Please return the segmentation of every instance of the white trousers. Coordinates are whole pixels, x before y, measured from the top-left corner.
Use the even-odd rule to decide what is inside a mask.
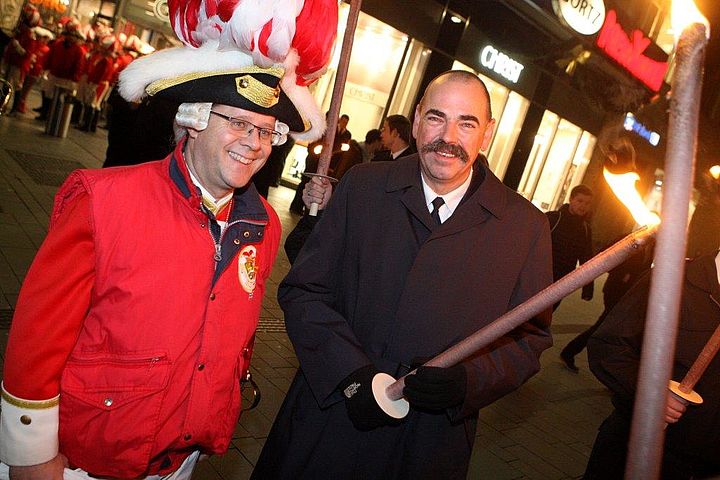
[[[199,451],[195,451],[189,456],[186,459],[177,470],[170,474],[164,476],[154,475],[146,477],[145,480],[190,480],[195,466],[199,457]],[[98,477],[90,477],[87,472],[80,469],[72,470],[67,468],[64,471],[64,480],[98,480]],[[0,463],[0,480],[9,480],[9,468],[5,463]]]

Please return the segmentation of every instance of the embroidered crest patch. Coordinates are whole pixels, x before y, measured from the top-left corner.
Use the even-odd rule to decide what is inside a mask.
[[[257,252],[256,247],[252,245],[248,245],[241,250],[238,259],[238,270],[239,280],[242,287],[247,293],[253,293],[256,286],[257,274],[257,269],[256,256]]]

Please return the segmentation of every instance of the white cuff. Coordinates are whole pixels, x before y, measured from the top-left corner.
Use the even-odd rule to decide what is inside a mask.
[[[14,466],[27,466],[41,464],[54,458],[59,452],[58,430],[59,424],[59,395],[52,399],[40,401],[26,400],[14,396],[8,393],[3,386],[2,391],[0,422],[0,460],[4,463]]]

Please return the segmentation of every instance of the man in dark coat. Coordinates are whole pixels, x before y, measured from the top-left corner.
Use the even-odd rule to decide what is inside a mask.
[[[588,355],[591,369],[595,376],[613,392],[614,411],[600,426],[584,478],[589,479],[614,479],[623,478],[633,405],[639,366],[650,280],[649,273],[620,300],[588,343]],[[672,396],[668,396],[665,419],[668,424],[665,435],[662,475],[663,480],[702,478],[716,478],[720,473],[720,356],[716,356],[694,388],[704,399],[703,404],[685,407]],[[687,264],[682,295],[679,325],[672,378],[681,381],[720,322],[720,285],[718,281],[718,265],[720,257],[706,254]]]
[[[578,264],[583,264],[592,257],[592,235],[588,218],[591,211],[593,196],[592,190],[584,185],[578,185],[571,190],[569,203],[562,205],[560,209],[546,213],[550,226],[552,239],[553,273],[553,282],[558,280],[574,270]],[[594,284],[591,282],[583,287],[581,298],[588,301],[592,299]],[[554,305],[553,310],[559,306],[560,302]]]
[[[492,321],[547,286],[551,280],[549,226],[544,216],[521,196],[504,186],[475,153],[488,147],[493,131],[488,92],[477,76],[456,70],[441,75],[431,82],[416,110],[413,132],[421,153],[389,162],[361,164],[347,172],[279,290],[279,299],[300,366],[260,456],[253,479],[349,478],[368,479],[465,479],[475,436],[478,410],[514,390],[539,370],[539,354],[550,346],[549,310],[507,334],[468,359],[450,368],[420,367],[417,373],[406,378],[404,393],[410,407],[409,415],[398,422],[382,411],[372,396],[371,380],[378,371],[398,378],[423,359],[436,355]]]
[[[371,161],[390,161],[402,157],[411,155],[417,153],[417,150],[411,139],[411,124],[408,118],[402,115],[397,114],[388,116],[384,121],[381,131],[381,138],[383,149],[377,152],[374,156]]]

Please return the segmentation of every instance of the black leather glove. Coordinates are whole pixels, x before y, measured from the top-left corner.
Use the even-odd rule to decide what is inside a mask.
[[[463,363],[447,368],[420,366],[416,373],[405,377],[405,385],[403,394],[412,407],[423,410],[429,410],[433,411],[442,410],[460,405],[464,401],[466,393],[466,371]]]
[[[372,379],[379,371],[372,365],[368,365],[357,370],[345,379],[340,385],[341,390],[346,400],[345,402],[348,415],[355,428],[361,431],[369,431],[384,425],[392,425],[399,422],[388,415],[380,408],[375,399],[372,390]]]

